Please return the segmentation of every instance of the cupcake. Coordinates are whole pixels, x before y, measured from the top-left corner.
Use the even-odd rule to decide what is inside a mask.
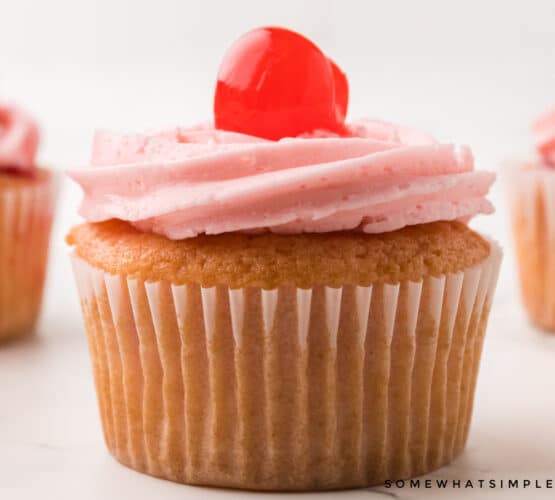
[[[345,123],[349,88],[344,73],[311,42],[296,33],[278,28],[261,28],[244,35],[227,53],[217,79],[213,125],[143,134],[96,133],[91,167],[72,170],[69,174],[85,191],[80,213],[87,220],[68,234],[90,349],[104,435],[109,450],[121,463],[148,474],[190,484],[262,490],[317,490],[360,487],[423,474],[448,463],[463,450],[468,433],[482,345],[501,257],[500,247],[467,227],[467,219],[493,210],[486,196],[495,175],[475,170],[469,148],[437,143],[431,137],[404,127],[371,120]]]
[[[552,253],[555,249],[555,220],[552,214],[555,201],[555,109],[542,114],[532,125],[532,131],[535,141],[536,152],[534,156],[512,165],[507,176],[513,231],[520,281],[521,294],[526,311],[532,323],[539,327],[549,331],[555,331],[555,257]]]
[[[0,103],[0,341],[31,332],[36,322],[40,309],[45,276],[50,232],[54,206],[54,188],[53,177],[51,173],[36,166],[35,157],[39,142],[39,131],[35,122],[26,112],[15,106],[7,103]]]

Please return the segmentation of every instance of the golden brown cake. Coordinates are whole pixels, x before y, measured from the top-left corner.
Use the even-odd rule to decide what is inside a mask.
[[[76,255],[110,274],[119,274],[147,281],[168,281],[174,284],[196,283],[206,287],[225,285],[231,288],[254,287],[269,289],[287,285],[303,288],[319,285],[338,287],[346,284],[366,286],[376,283],[394,283],[405,280],[419,281],[424,277],[459,272],[482,262],[488,257],[490,244],[461,222],[436,222],[423,225],[409,226],[394,232],[379,234],[368,234],[347,231],[321,234],[296,234],[292,235],[228,233],[180,240],[171,240],[159,235],[139,231],[128,223],[114,219],[101,223],[83,224],[73,228],[67,238],[68,244],[74,246]]]
[[[511,193],[511,210],[513,231],[519,274],[522,299],[527,313],[532,323],[548,331],[555,331],[555,288],[554,284],[555,272],[555,226],[551,207],[555,196],[555,172],[543,167],[539,167],[514,173],[510,181]]]
[[[0,173],[0,341],[9,338],[31,332],[39,314],[46,269],[50,229],[52,224],[54,191],[52,174],[43,170],[35,173],[32,177]]]
[[[138,231],[124,221],[111,221],[74,227],[67,240],[75,249],[75,262],[107,446],[119,461],[143,472],[181,482],[267,490],[329,489],[376,484],[390,478],[409,478],[446,464],[463,449],[468,432],[480,353],[496,275],[498,249],[459,222],[436,222],[378,235],[347,232],[325,234],[275,235],[222,234],[175,241]]]

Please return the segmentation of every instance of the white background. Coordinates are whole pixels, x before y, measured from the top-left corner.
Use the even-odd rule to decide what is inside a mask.
[[[419,127],[444,140],[472,145],[478,168],[498,170],[502,179],[504,160],[531,154],[530,122],[536,114],[555,103],[555,0],[378,1],[330,0],[230,1],[140,0],[0,0],[0,99],[13,99],[30,109],[43,125],[41,163],[60,170],[87,163],[92,133],[98,127],[132,131],[211,120],[213,91],[218,66],[226,47],[241,33],[259,25],[281,25],[296,29],[312,39],[347,72],[350,83],[350,117],[374,117]],[[229,494],[186,489],[140,476],[118,466],[103,452],[85,343],[63,235],[76,218],[79,191],[64,180],[53,239],[49,281],[38,337],[1,348],[0,356],[0,498],[31,498],[50,493],[52,498],[122,498],[128,494],[182,498],[185,494],[225,496]],[[485,352],[473,430],[467,453],[454,466],[439,473],[446,477],[513,476],[542,479],[555,471],[554,381],[555,339],[529,328],[520,307],[502,189],[498,184],[491,196],[499,209],[495,216],[479,219],[473,224],[503,242],[507,252]],[[524,499],[542,493],[519,491]],[[399,489],[399,497],[412,493]]]

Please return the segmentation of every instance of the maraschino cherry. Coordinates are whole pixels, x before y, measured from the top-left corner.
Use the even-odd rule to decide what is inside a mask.
[[[236,41],[227,52],[219,70],[214,103],[215,126],[219,129],[233,131],[274,140],[286,137],[292,137],[318,130],[325,130],[342,135],[347,133],[344,123],[348,105],[348,83],[345,75],[334,62],[327,58],[315,44],[298,33],[283,28],[265,27],[248,32]]]

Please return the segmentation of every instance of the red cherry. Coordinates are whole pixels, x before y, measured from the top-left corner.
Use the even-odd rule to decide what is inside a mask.
[[[343,134],[346,129],[343,124],[348,105],[348,84],[344,73],[322,53],[320,49],[308,39],[295,32],[281,28],[268,27],[256,29],[242,36],[230,48],[226,54],[219,70],[214,102],[215,128],[233,131],[275,140],[285,137],[291,137],[321,129]]]

